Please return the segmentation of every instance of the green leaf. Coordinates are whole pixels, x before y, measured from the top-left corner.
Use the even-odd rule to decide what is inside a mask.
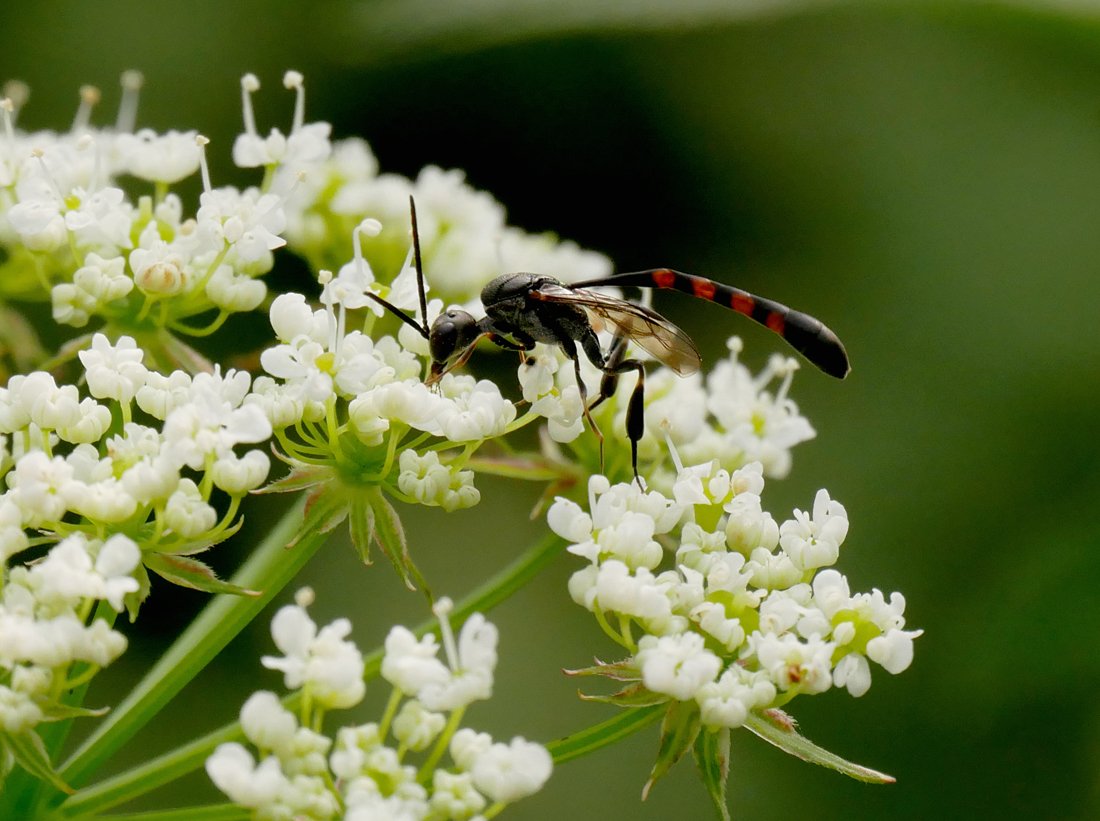
[[[247,589],[219,579],[210,567],[193,558],[160,553],[145,553],[143,559],[146,567],[169,582],[184,587],[212,593],[224,593],[243,596],[259,596],[259,592]]]
[[[373,508],[375,528],[374,533],[375,541],[393,564],[410,590],[416,590],[418,584],[427,592],[426,581],[411,559],[402,523],[397,513],[378,487],[367,488],[369,503]]]
[[[695,702],[672,701],[669,705],[662,722],[661,735],[657,758],[642,792],[642,799],[645,800],[655,783],[691,748],[701,728],[700,712]]]
[[[557,765],[591,753],[615,743],[654,722],[661,717],[663,711],[656,707],[642,707],[625,710],[605,721],[551,742],[546,746]]]
[[[751,713],[745,724],[746,728],[761,738],[782,750],[804,761],[826,767],[857,780],[869,783],[894,783],[896,779],[891,776],[846,760],[816,745],[797,732],[793,718],[778,710],[768,710],[763,715]]]
[[[349,513],[349,531],[352,544],[362,562],[367,565],[371,565],[370,550],[370,544],[375,534],[375,514],[372,505],[362,500],[355,500],[350,504]]]
[[[48,783],[64,793],[70,794],[74,791],[53,768],[41,737],[32,730],[16,734],[5,734],[1,736],[3,743],[21,767],[33,776]]]
[[[693,748],[693,753],[706,787],[718,814],[722,821],[730,821],[730,815],[727,803],[727,787],[730,765],[730,732],[727,727],[716,731],[705,730],[699,733]]]
[[[579,697],[585,701],[601,703],[607,703],[622,707],[641,707],[659,705],[669,701],[669,696],[652,692],[639,683],[625,687],[613,694],[604,695],[579,693]]]

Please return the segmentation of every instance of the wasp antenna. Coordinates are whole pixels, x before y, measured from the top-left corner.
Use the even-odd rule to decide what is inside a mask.
[[[416,321],[402,310],[383,298],[369,291],[365,291],[365,295],[379,304],[403,322],[416,330],[424,339],[429,339],[430,335],[428,329]]]
[[[426,300],[426,292],[419,237],[415,202],[414,197],[410,194],[410,207],[414,260],[417,277],[421,317],[425,330],[428,326]]]

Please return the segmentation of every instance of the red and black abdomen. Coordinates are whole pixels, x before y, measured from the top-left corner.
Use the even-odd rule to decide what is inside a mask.
[[[595,285],[621,285],[678,290],[698,298],[714,302],[747,316],[778,334],[822,371],[837,378],[844,378],[850,370],[847,354],[837,335],[816,318],[777,302],[716,281],[668,269],[663,268],[616,275],[601,280],[577,283],[577,287],[591,287]]]

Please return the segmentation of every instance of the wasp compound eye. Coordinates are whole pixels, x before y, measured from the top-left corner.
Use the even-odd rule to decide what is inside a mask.
[[[451,309],[440,315],[433,323],[429,338],[429,348],[433,360],[438,363],[445,363],[463,353],[476,339],[479,334],[477,323],[473,316],[463,310]]]

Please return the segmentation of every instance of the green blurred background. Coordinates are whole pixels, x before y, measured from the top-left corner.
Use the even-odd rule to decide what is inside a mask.
[[[781,518],[823,486],[846,505],[853,525],[839,566],[856,589],[903,590],[910,626],[925,628],[913,667],[897,679],[880,672],[862,700],[836,692],[794,703],[805,734],[831,750],[899,777],[895,786],[865,786],[789,758],[745,733],[735,734],[730,804],[739,818],[1092,818],[1100,816],[1098,714],[1087,700],[1100,672],[1098,575],[1100,341],[1095,322],[1100,299],[1100,4],[681,2],[421,2],[397,3],[193,3],[170,9],[162,4],[7,4],[0,78],[24,78],[34,89],[21,126],[67,128],[81,83],[98,83],[113,106],[120,70],[139,67],[148,78],[138,123],[157,128],[197,128],[212,137],[215,182],[239,179],[226,156],[239,124],[239,75],[254,70],[266,84],[258,99],[260,128],[289,125],[291,101],[278,82],[287,67],[306,73],[309,117],[333,122],[335,136],[363,135],[387,169],[411,175],[428,163],[461,168],[508,207],[511,222],[530,230],[552,230],[610,255],[621,270],[667,265],[717,278],[815,312],[845,339],[855,370],[844,385],[805,369],[793,393],[820,436],[797,450],[792,477],[768,486],[764,505]],[[497,695],[468,713],[468,723],[500,735],[551,739],[604,718],[607,708],[580,703],[559,670],[613,652],[588,615],[569,602],[564,583],[577,563],[564,555],[539,580],[492,614],[502,631]],[[690,762],[682,762],[642,805],[638,797],[657,745],[653,728],[617,747],[562,767],[543,793],[507,811],[510,819],[658,819],[707,817],[712,813]],[[483,482],[483,507],[454,515],[420,511],[406,519],[417,561],[444,591],[459,597],[543,532],[525,517],[538,489]],[[232,719],[249,690],[281,684],[257,663],[271,643],[262,624],[232,646],[172,707],[169,720],[132,742],[115,764],[121,767]],[[392,623],[416,624],[425,615],[422,599],[403,591],[388,567],[360,568],[345,545],[332,544],[301,580],[317,588],[316,617],[351,616],[361,646],[372,646]],[[123,660],[105,676],[90,702],[109,703],[193,615],[203,598],[158,588]],[[657,306],[693,333],[712,362],[731,331],[744,335],[753,365],[778,348],[772,336],[718,309],[663,294]],[[216,799],[198,775],[155,805]],[[274,507],[251,516],[253,539],[278,512]],[[376,712],[387,688],[375,685],[364,715]],[[223,551],[224,573],[240,559]]]

